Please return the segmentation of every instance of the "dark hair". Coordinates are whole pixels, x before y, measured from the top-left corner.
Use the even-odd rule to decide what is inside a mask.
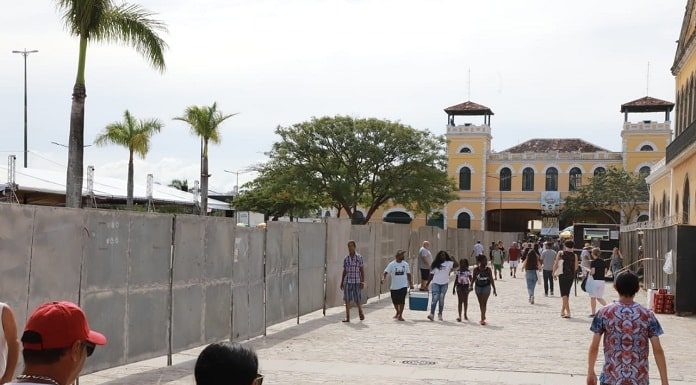
[[[461,258],[460,261],[460,270],[468,270],[469,268],[469,262],[467,258]]]
[[[564,246],[568,248],[573,249],[575,245],[574,241],[572,240],[568,240],[564,242]]]
[[[536,242],[533,246],[534,251],[538,254],[539,254],[539,249],[540,245],[537,243]]]
[[[626,271],[617,275],[614,286],[617,291],[621,296],[628,297],[634,297],[639,290],[639,277],[634,273],[630,271]]]
[[[243,346],[237,343],[223,342],[211,344],[200,353],[195,365],[194,374],[197,385],[251,385],[258,375],[258,359],[256,353],[251,349]]]
[[[353,240],[349,240],[347,244],[349,247],[352,243],[353,247],[357,247],[356,242]]]
[[[450,256],[449,255],[446,251],[442,250],[438,252],[431,265],[431,270],[437,269],[441,269],[442,265],[445,261],[447,261],[451,260]]]
[[[481,254],[476,257],[476,261],[478,265],[484,264],[485,265],[487,263],[486,256],[482,254]]]
[[[59,361],[63,355],[67,353],[71,348],[58,348],[56,349],[33,350],[27,349],[23,349],[22,354],[25,364],[44,365],[48,365],[53,364]]]

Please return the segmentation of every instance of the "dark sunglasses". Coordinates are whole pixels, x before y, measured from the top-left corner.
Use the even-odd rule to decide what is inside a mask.
[[[96,346],[96,345],[90,342],[84,340],[83,345],[85,347],[87,355],[87,357],[89,357],[94,353]]]

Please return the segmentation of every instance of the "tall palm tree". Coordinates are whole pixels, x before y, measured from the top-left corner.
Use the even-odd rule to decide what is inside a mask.
[[[208,169],[208,146],[209,142],[216,144],[220,143],[220,136],[219,127],[222,122],[231,117],[238,114],[230,114],[226,115],[217,110],[217,102],[210,106],[191,106],[187,107],[183,115],[173,119],[186,122],[190,127],[191,133],[201,138],[201,183],[200,187],[201,193],[201,204],[200,215],[206,215],[207,211],[208,189],[208,180],[209,176]]]
[[[69,33],[79,38],[79,52],[77,76],[73,90],[70,122],[69,151],[66,186],[66,207],[81,207],[82,202],[83,155],[85,104],[86,93],[85,80],[86,51],[89,42],[117,42],[131,46],[148,60],[152,66],[161,72],[165,71],[164,50],[168,47],[158,33],[166,32],[166,24],[152,18],[154,14],[137,5],[125,3],[117,5],[111,0],[55,0],[57,5],[63,16],[63,20]]]
[[[187,192],[189,191],[188,180],[186,179],[181,180],[177,179],[173,179],[168,186],[182,191]]]
[[[134,154],[138,154],[143,160],[150,149],[150,138],[156,133],[160,132],[163,125],[156,119],[136,120],[127,109],[124,113],[124,118],[122,122],[115,122],[107,125],[101,134],[99,134],[95,140],[95,145],[102,146],[109,144],[114,144],[126,147],[129,151],[128,175],[127,186],[127,209],[133,208],[133,179],[134,169],[133,162]]]

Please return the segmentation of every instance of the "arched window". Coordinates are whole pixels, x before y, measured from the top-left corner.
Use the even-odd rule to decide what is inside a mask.
[[[575,191],[579,189],[581,187],[582,183],[582,172],[578,167],[574,167],[570,170],[569,175],[569,191]]]
[[[534,171],[532,168],[528,167],[523,170],[522,190],[525,191],[534,191]]]
[[[401,211],[395,211],[386,215],[383,220],[385,222],[391,223],[406,224],[410,224],[412,220],[408,213]]]
[[[459,152],[462,153],[472,153],[472,152],[471,148],[467,147],[462,147]]]
[[[555,167],[550,167],[546,172],[546,182],[545,187],[546,191],[558,191],[558,171]]]
[[[650,167],[648,166],[644,166],[639,169],[639,174],[644,178],[650,175],[651,171]]]
[[[500,171],[499,180],[499,190],[502,191],[511,191],[511,181],[512,177],[510,168],[505,167]]]
[[[605,174],[606,173],[606,169],[603,167],[598,167],[594,169],[594,176],[597,176],[601,174]]]
[[[637,222],[647,222],[649,220],[649,216],[644,214],[642,215],[641,215],[637,218]]]
[[[660,212],[661,219],[666,217],[667,209],[667,202],[665,193],[663,192],[662,202]]]
[[[443,214],[439,212],[436,212],[428,216],[428,219],[426,223],[426,226],[438,227],[442,229],[444,229],[444,218]]]
[[[459,190],[463,191],[467,191],[471,190],[471,170],[467,167],[463,167],[460,169],[459,176]]]
[[[683,221],[684,225],[689,223],[690,209],[690,189],[688,177],[685,181],[684,189],[683,202],[683,206],[682,210],[683,216]]]
[[[469,214],[464,212],[458,215],[457,220],[457,228],[464,229],[469,229],[471,224],[471,219]]]
[[[650,145],[646,145],[648,144],[644,145],[640,148],[640,151],[647,152],[654,151],[654,148]]]
[[[365,224],[365,216],[363,212],[359,210],[356,210],[353,214],[352,220],[352,224],[361,225],[361,224]]]

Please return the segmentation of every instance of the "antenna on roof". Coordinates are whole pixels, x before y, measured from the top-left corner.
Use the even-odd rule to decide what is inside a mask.
[[[650,72],[650,63],[648,60],[647,67],[647,71],[646,88],[646,96],[650,95],[649,94],[649,90]]]
[[[468,72],[467,91],[467,101],[470,101],[471,99],[471,71],[469,67]]]

